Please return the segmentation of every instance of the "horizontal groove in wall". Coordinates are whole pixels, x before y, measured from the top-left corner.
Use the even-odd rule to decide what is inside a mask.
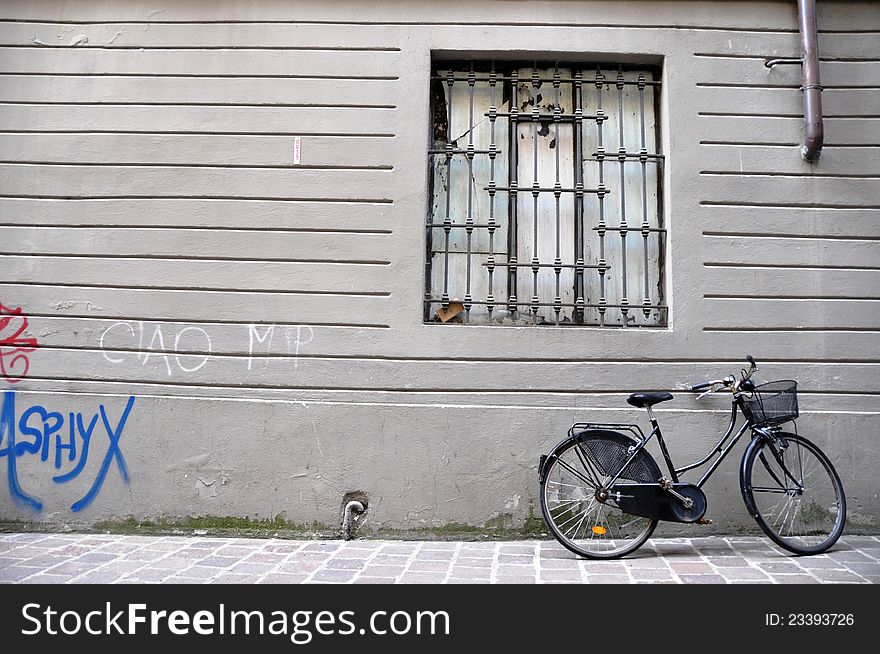
[[[152,225],[103,223],[77,224],[61,223],[57,224],[27,223],[12,223],[0,222],[0,228],[5,227],[35,229],[98,229],[131,230],[151,230],[162,231],[167,230],[205,232],[278,233],[301,233],[335,235],[340,234],[385,235],[392,235],[394,230],[386,229],[354,229],[317,227],[313,228],[304,227],[300,228],[266,227],[232,227],[208,225]]]
[[[323,108],[395,110],[398,105],[388,104],[328,103],[292,103],[274,102],[254,103],[232,102],[143,102],[93,101],[87,102],[75,101],[22,101],[5,99],[0,105],[33,106],[67,106],[82,107],[86,106],[115,107],[164,107],[168,106],[181,107],[223,107],[246,108]]]
[[[825,333],[829,334],[846,333],[863,333],[880,334],[880,329],[852,327],[744,327],[740,328],[728,327],[715,327],[707,326],[702,329],[706,332],[737,333],[803,333],[820,334]]]
[[[309,79],[339,81],[355,81],[360,80],[383,81],[398,81],[400,76],[384,75],[321,75],[299,74],[218,74],[184,73],[147,73],[141,72],[125,73],[115,72],[111,73],[91,72],[86,73],[76,72],[38,71],[1,71],[3,76],[31,77],[49,75],[63,77],[114,77],[129,78],[133,77],[148,78],[175,78],[198,79]]]
[[[355,328],[378,329],[390,329],[390,325],[378,323],[304,322],[290,323],[278,322],[267,322],[255,320],[236,320],[172,319],[160,316],[141,317],[131,316],[120,316],[106,317],[84,314],[66,313],[43,313],[28,311],[27,318],[62,319],[79,319],[109,322],[141,322],[153,324],[159,323],[171,325],[204,325],[208,326],[245,325],[253,325],[259,327],[274,325],[281,328],[291,326],[304,326],[328,328]]]
[[[55,288],[76,288],[115,289],[139,291],[164,291],[208,293],[218,293],[258,295],[301,295],[338,296],[359,298],[364,297],[390,297],[392,293],[381,291],[369,291],[359,292],[343,291],[276,289],[246,289],[224,288],[210,288],[194,286],[177,286],[173,287],[165,286],[97,284],[83,283],[12,281],[0,281],[0,286],[25,286]]]
[[[611,23],[603,22],[571,22],[509,21],[363,21],[341,20],[273,20],[269,19],[253,20],[162,20],[159,15],[148,21],[118,20],[92,20],[86,21],[41,19],[37,20],[5,19],[0,18],[0,23],[8,23],[42,25],[151,25],[155,24],[166,25],[308,25],[361,26],[462,27],[472,26],[479,27],[555,27],[573,29],[596,28],[650,30],[718,31],[751,34],[797,34],[797,29],[752,27],[748,28],[726,27],[706,25],[654,24]],[[820,31],[820,33],[852,33],[845,31]]]
[[[483,363],[535,364],[584,365],[596,366],[645,364],[656,365],[708,365],[717,367],[740,365],[742,361],[712,357],[675,359],[639,356],[623,359],[576,358],[572,357],[561,358],[533,357],[520,359],[500,357],[431,357],[317,353],[229,352],[197,350],[141,349],[106,346],[102,348],[63,345],[39,345],[37,349],[63,351],[132,353],[202,357],[209,355],[213,358],[242,359],[308,359],[332,361],[340,360],[369,362],[454,364]],[[760,362],[766,365],[880,365],[880,359],[819,359],[799,358],[780,360],[767,359]],[[305,326],[307,323],[294,323],[289,326]],[[254,322],[255,327],[270,326]],[[186,324],[175,320],[173,324]],[[150,325],[159,321],[149,320]],[[274,323],[276,327],[284,326]],[[126,322],[120,319],[115,322]],[[53,316],[62,318],[67,316]]]
[[[200,169],[198,168],[240,170],[328,170],[345,172],[346,171],[394,171],[394,166],[389,164],[371,165],[336,165],[272,164],[216,164],[169,162],[86,162],[76,160],[62,161],[32,161],[0,160],[0,165],[21,166],[62,167],[60,166],[93,167],[186,168]]]
[[[707,170],[705,171],[699,171],[699,175],[709,177],[713,176],[734,177],[766,177],[800,179],[813,179],[817,178],[830,179],[880,179],[880,173],[872,174],[867,173],[863,174],[845,174],[816,172],[802,173],[780,172],[761,172],[739,171],[719,171]]]
[[[739,232],[704,231],[702,233],[704,237],[739,238],[774,239],[795,240],[819,240],[842,241],[880,241],[880,237],[867,236],[861,235],[848,235],[844,236],[836,235],[816,235],[775,233]]]
[[[880,266],[860,266],[804,264],[779,264],[767,263],[755,264],[732,262],[704,262],[703,266],[709,268],[750,269],[758,270],[763,269],[809,270],[819,271],[826,270],[859,271],[876,271],[880,270]]]
[[[393,199],[377,198],[358,198],[284,197],[271,197],[238,195],[232,196],[214,195],[208,196],[170,195],[166,196],[142,195],[59,195],[37,194],[2,194],[0,199],[36,199],[59,200],[151,200],[208,200],[241,201],[264,201],[298,203],[344,203],[389,205],[393,203]]]
[[[362,266],[385,267],[392,263],[386,260],[356,260],[334,259],[300,259],[269,257],[202,256],[198,255],[118,254],[96,253],[25,252],[6,252],[0,251],[0,258],[6,257],[19,258],[25,257],[32,258],[51,258],[144,261],[178,261],[211,262],[274,263]],[[28,225],[19,225],[19,227],[26,229]]]
[[[749,54],[710,53],[702,52],[695,52],[693,56],[698,58],[721,59],[752,60],[763,62],[772,59],[801,59],[799,52],[788,55],[773,54],[773,55]],[[880,62],[880,58],[866,57],[838,57],[820,56],[818,61],[832,63],[875,63]]]
[[[806,296],[784,295],[767,294],[763,295],[742,295],[706,293],[702,297],[711,300],[780,301],[834,302],[840,301],[855,302],[876,302],[880,301],[880,297],[839,296]]]
[[[318,52],[381,52],[394,53],[401,52],[401,48],[390,46],[335,46],[331,45],[311,46],[276,45],[266,46],[202,45],[173,45],[169,46],[143,45],[102,45],[86,43],[75,46],[67,44],[55,44],[30,42],[18,44],[0,44],[0,52],[4,49],[65,49],[90,50],[113,51],[121,50],[176,51],[187,51],[196,50],[242,52],[253,51],[295,51]]]
[[[706,206],[739,207],[762,208],[793,208],[807,210],[823,210],[830,209],[851,210],[880,209],[880,205],[862,204],[840,204],[809,202],[801,203],[779,203],[767,202],[763,203],[753,202],[719,201],[701,200],[699,205]]]
[[[800,84],[746,83],[720,82],[698,82],[694,85],[698,88],[737,89],[776,90],[797,91],[801,91]],[[870,90],[880,90],[880,86],[876,85],[823,85],[822,90],[827,91]]]
[[[701,140],[698,144],[709,146],[727,146],[750,147],[766,147],[789,148],[796,148],[801,146],[802,144],[794,142],[754,142],[732,141],[708,140]],[[864,143],[847,144],[839,143],[825,143],[823,150],[843,148],[880,148],[880,144]]]
[[[226,131],[222,132],[199,130],[70,130],[33,129],[35,130],[1,130],[0,134],[31,134],[35,135],[52,134],[90,135],[101,134],[136,135],[154,135],[158,136],[177,135],[240,136],[269,136],[289,139],[293,136],[332,138],[396,138],[396,133],[356,133],[334,132],[311,132],[297,131],[296,133],[284,132]]]
[[[731,112],[720,112],[698,111],[697,115],[703,117],[742,118],[788,119],[803,119],[803,115],[795,113],[788,114],[778,113],[771,114],[767,113]],[[880,114],[823,114],[823,120],[834,120],[845,119],[849,120],[862,119],[874,120],[880,118]]]

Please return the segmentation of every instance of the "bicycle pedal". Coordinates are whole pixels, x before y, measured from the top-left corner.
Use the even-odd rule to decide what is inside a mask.
[[[713,524],[713,520],[708,518],[702,518],[697,521],[697,524],[704,525],[709,525]]]

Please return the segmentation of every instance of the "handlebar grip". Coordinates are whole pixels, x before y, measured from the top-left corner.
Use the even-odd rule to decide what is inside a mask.
[[[691,385],[691,390],[694,391],[702,390],[702,389],[711,387],[713,383],[711,382],[704,382],[706,383],[695,384]]]

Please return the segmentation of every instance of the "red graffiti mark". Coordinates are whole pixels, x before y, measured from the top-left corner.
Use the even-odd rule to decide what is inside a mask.
[[[10,383],[17,383],[27,375],[29,368],[28,354],[34,351],[38,345],[36,337],[21,336],[28,328],[28,319],[23,313],[21,307],[13,308],[6,307],[0,303],[0,375]]]

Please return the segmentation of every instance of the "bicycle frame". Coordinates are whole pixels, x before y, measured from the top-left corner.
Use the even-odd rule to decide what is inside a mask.
[[[638,433],[638,442],[629,453],[629,456],[610,480],[605,483],[606,488],[612,486],[620,475],[652,438],[656,436],[672,481],[678,483],[680,474],[699,467],[707,463],[714,455],[718,455],[702,477],[695,485],[701,488],[715,471],[750,426],[747,419],[734,435],[734,430],[740,401],[739,397],[734,397],[732,404],[728,426],[721,438],[707,455],[703,459],[679,468],[675,468],[663,438],[659,423],[650,407],[647,408],[652,430],[647,436],[643,436],[642,431],[632,426],[616,425],[588,425],[592,427],[624,427],[633,433]],[[732,435],[732,439],[725,448],[725,444]],[[657,484],[638,484],[652,486]]]

